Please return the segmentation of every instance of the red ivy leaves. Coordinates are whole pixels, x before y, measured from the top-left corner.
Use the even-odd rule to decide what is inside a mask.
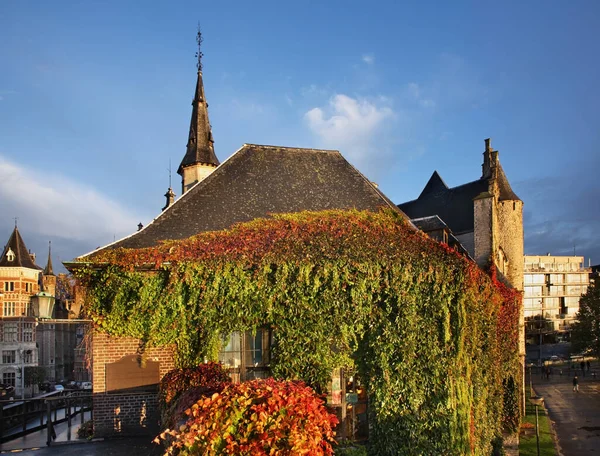
[[[338,421],[335,416],[327,411],[321,398],[310,388],[301,382],[267,379],[247,382],[228,386],[220,393],[215,393],[212,397],[201,399],[188,410],[189,420],[179,431],[169,430],[161,434],[160,438],[171,442],[166,454],[172,455],[191,452],[195,454],[212,455],[294,455],[299,454],[316,455],[333,455],[334,428]]]

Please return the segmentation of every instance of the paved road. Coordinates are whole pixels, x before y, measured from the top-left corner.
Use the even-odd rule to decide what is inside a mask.
[[[550,380],[541,380],[539,376],[534,375],[533,386],[537,394],[544,397],[547,409],[557,434],[560,451],[563,456],[580,456],[596,454],[600,454],[600,380],[587,377],[578,376],[580,389],[579,393],[573,392],[572,377],[553,375]]]

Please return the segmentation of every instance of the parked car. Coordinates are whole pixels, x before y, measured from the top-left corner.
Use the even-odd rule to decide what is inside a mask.
[[[63,392],[64,392],[65,389],[63,385],[59,384],[56,384],[54,387],[54,391]]]
[[[81,389],[86,390],[92,390],[93,387],[91,382],[82,382],[81,385]]]
[[[5,400],[12,400],[14,397],[15,387],[10,385],[2,384],[0,384],[0,399]]]

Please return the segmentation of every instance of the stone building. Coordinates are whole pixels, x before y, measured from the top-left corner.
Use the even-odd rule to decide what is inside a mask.
[[[50,248],[46,265],[44,270],[35,263],[35,255],[28,250],[17,227],[15,227],[4,249],[0,263],[0,303],[2,307],[2,316],[0,322],[0,345],[2,353],[2,364],[0,364],[0,381],[5,384],[15,386],[17,395],[22,395],[22,368],[44,367],[45,371],[44,379],[48,381],[61,381],[72,377],[75,337],[75,326],[39,319],[38,310],[35,304],[41,298],[53,304],[55,300],[58,277],[54,274]],[[62,302],[57,301],[52,316],[56,319],[68,318],[68,314]],[[32,394],[37,390],[33,388],[26,388],[26,394]]]
[[[399,205],[400,209],[409,216],[414,223],[427,233],[435,237],[444,236],[440,240],[451,245],[454,241],[449,235],[453,235],[480,267],[486,268],[493,264],[497,269],[499,277],[515,289],[523,291],[523,268],[522,264],[524,251],[523,210],[523,203],[512,189],[500,163],[498,152],[492,148],[490,139],[486,139],[483,155],[482,174],[480,178],[471,182],[450,188],[435,170],[417,199]],[[523,369],[525,358],[525,325],[524,314],[521,310],[520,325],[520,353]]]
[[[590,282],[591,268],[585,268],[583,256],[552,256],[548,254],[543,256],[524,256],[524,313],[526,325],[526,337],[528,357],[532,360],[538,360],[555,355],[568,355],[571,326],[574,322],[579,308],[579,301],[582,295],[586,293]]]
[[[0,262],[0,301],[2,308],[2,316],[0,322],[0,346],[2,354],[0,369],[0,381],[4,384],[15,387],[17,396],[22,396],[22,369],[28,367],[38,366],[38,351],[36,341],[36,323],[32,313],[31,298],[40,291],[39,280],[42,270],[35,262],[35,255],[28,250],[16,225],[4,248]]]

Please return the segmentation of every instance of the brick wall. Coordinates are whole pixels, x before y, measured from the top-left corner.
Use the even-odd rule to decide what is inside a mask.
[[[99,438],[117,434],[130,435],[157,435],[159,431],[159,415],[157,397],[156,393],[137,393],[119,394],[95,393],[93,399],[94,435]]]
[[[114,337],[98,332],[94,332],[92,345],[93,379],[94,395],[93,399],[94,431],[96,436],[105,436],[117,434],[155,434],[158,429],[158,406],[156,393],[106,393],[106,364],[113,363],[128,355],[134,355],[138,353],[139,343],[138,339],[127,337]],[[173,347],[160,347],[158,348],[147,348],[144,352],[147,359],[160,363],[159,372],[160,378],[174,368]]]

